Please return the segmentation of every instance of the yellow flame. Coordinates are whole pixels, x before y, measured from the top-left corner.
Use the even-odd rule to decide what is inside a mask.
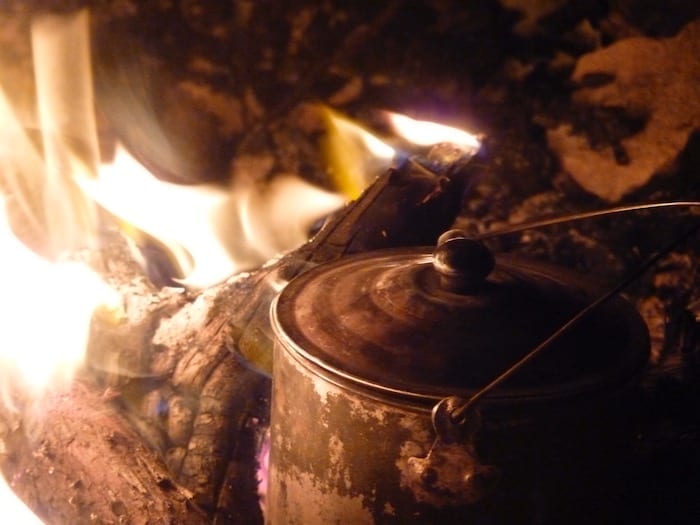
[[[7,396],[19,383],[23,393],[37,398],[47,386],[60,386],[70,379],[82,361],[92,312],[98,305],[116,300],[114,294],[100,278],[83,263],[65,260],[65,253],[90,245],[94,235],[95,223],[93,205],[76,186],[75,179],[93,177],[97,161],[97,144],[89,65],[89,26],[86,10],[65,17],[47,16],[34,20],[30,29],[37,89],[37,102],[42,141],[40,146],[36,146],[15,114],[4,89],[0,89],[0,169],[3,193],[0,198],[0,319],[4,320],[0,338],[0,385]],[[37,250],[32,251],[16,238],[15,230]],[[12,200],[12,229],[8,215],[6,198]],[[50,260],[40,257],[36,252],[48,255]]]
[[[5,187],[5,191],[13,196],[19,212],[23,218],[23,237],[40,238],[44,227],[42,217],[39,213],[42,190],[42,177],[44,169],[43,160],[38,150],[30,140],[16,115],[4,90],[0,86],[0,175]]]
[[[46,391],[66,387],[83,362],[93,311],[101,305],[119,306],[120,298],[85,263],[65,259],[65,254],[92,245],[96,217],[93,203],[85,197],[75,184],[75,178],[94,177],[98,161],[98,153],[89,62],[89,26],[86,10],[67,16],[46,16],[35,19],[30,26],[36,88],[37,115],[41,133],[41,143],[37,144],[16,114],[4,88],[0,88],[0,271],[0,320],[0,393],[6,408],[22,408],[23,422],[30,426],[36,424],[34,411]],[[4,520],[15,523],[36,525],[42,523],[15,495],[0,475],[0,503]],[[26,90],[15,89],[14,98],[26,99]],[[6,205],[10,199],[11,203],[12,228]],[[23,242],[30,244],[36,251],[29,250]],[[14,233],[21,235],[22,243]]]
[[[273,257],[298,246],[307,240],[309,228],[314,221],[342,206],[343,200],[340,196],[320,189],[293,176],[280,176],[268,184],[257,184],[243,180],[235,181],[229,188],[208,184],[185,186],[165,182],[156,178],[124,149],[119,146],[112,164],[102,166],[97,179],[85,179],[80,182],[81,186],[93,199],[110,212],[135,228],[157,239],[167,247],[185,278],[180,281],[189,287],[202,288],[220,282],[239,270],[256,268]]]
[[[412,143],[418,146],[432,146],[444,142],[448,142],[467,149],[473,149],[474,152],[479,149],[481,143],[476,135],[460,129],[426,120],[417,120],[402,114],[388,112],[387,115],[397,134]]]
[[[341,195],[321,189],[294,175],[279,175],[272,181],[263,185],[242,182],[234,183],[228,209],[228,221],[225,230],[228,236],[239,236],[246,241],[240,245],[236,253],[241,265],[252,267],[258,266],[275,256],[299,246],[308,240],[311,227],[315,222],[342,207],[346,201]]]
[[[0,290],[0,319],[4,319],[0,345],[0,377],[5,387],[20,382],[26,392],[38,397],[48,385],[61,386],[66,384],[83,361],[91,316],[97,306],[119,304],[118,295],[102,281],[100,277],[83,263],[75,261],[50,262],[28,249],[15,237],[8,225],[4,200],[0,200]]]
[[[397,134],[413,144],[420,146],[430,146],[442,143],[450,143],[468,150],[477,151],[481,145],[477,136],[466,131],[456,128],[434,122],[414,119],[402,114],[387,112],[387,116],[394,129]]]
[[[65,250],[78,249],[92,244],[96,227],[96,211],[94,205],[74,186],[76,177],[94,177],[99,163],[99,152],[93,95],[88,11],[84,9],[68,15],[45,15],[35,18],[31,25],[31,37],[37,94],[37,100],[45,166],[43,181],[43,211],[47,219],[48,240],[51,244],[51,255],[55,256]]]
[[[10,398],[18,385],[32,399],[38,399],[45,390],[66,385],[83,362],[92,314],[100,306],[117,309],[122,299],[84,263],[62,259],[62,254],[87,246],[95,237],[95,202],[115,215],[130,232],[144,233],[160,241],[175,258],[188,286],[203,287],[221,281],[239,270],[252,268],[306,241],[311,223],[343,205],[342,196],[315,187],[292,175],[279,176],[266,185],[239,178],[226,188],[211,185],[181,186],[160,181],[120,147],[112,164],[99,166],[90,63],[88,12],[82,10],[73,15],[40,17],[32,23],[31,34],[42,145],[36,146],[14,114],[6,95],[0,88],[0,173],[3,193],[12,201],[12,229],[7,214],[5,197],[0,194],[0,319],[4,320],[0,338],[0,391]],[[322,111],[329,131],[326,147],[330,173],[338,189],[348,198],[356,198],[373,179],[395,163],[396,149],[351,120],[327,108]],[[480,146],[476,136],[457,129],[396,114],[388,114],[397,134],[420,147],[447,141],[475,151]],[[52,260],[43,259],[17,239],[14,230],[19,226],[30,231],[25,237],[41,237]]]
[[[445,143],[449,143],[459,147],[466,155],[473,155],[482,145],[478,136],[464,130],[434,122],[414,119],[402,114],[387,111],[382,112],[394,132],[393,136],[382,140],[357,122],[326,107],[320,107],[327,132],[324,150],[329,167],[329,175],[338,190],[350,198],[356,198],[371,182],[375,177],[393,165],[399,155],[410,155],[423,148]]]
[[[325,142],[325,154],[328,163],[329,175],[338,190],[351,199],[357,198],[373,179],[391,166],[396,153],[394,149],[364,128],[358,123],[326,107],[322,107],[321,110],[327,130],[327,138]]]
[[[175,259],[181,272],[200,285],[205,286],[229,276],[236,268],[227,247],[213,235],[214,227],[213,222],[217,209],[226,204],[226,192],[212,185],[184,186],[160,181],[123,149],[119,146],[112,163],[101,166],[97,179],[82,179],[79,184],[96,202],[120,219],[157,239],[165,245]]]

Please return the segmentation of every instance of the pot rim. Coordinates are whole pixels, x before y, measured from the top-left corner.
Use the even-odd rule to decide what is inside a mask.
[[[487,396],[486,403],[539,403],[566,400],[594,394],[618,390],[639,379],[648,361],[649,347],[648,329],[634,306],[621,296],[616,296],[611,301],[620,320],[627,328],[620,356],[614,367],[540,385],[529,384],[524,386],[505,385],[499,387]],[[356,372],[346,370],[314,353],[314,348],[306,349],[303,345],[304,341],[297,342],[294,338],[297,329],[288,312],[294,300],[287,300],[286,309],[279,306],[289,288],[285,287],[273,300],[270,307],[270,320],[276,346],[280,345],[292,354],[297,362],[344,388],[357,388],[386,396],[415,401],[424,404],[452,396],[468,399],[489,383],[486,377],[483,383],[462,388],[452,385],[386,382],[360,375]],[[296,279],[299,283],[295,290],[300,290],[311,279],[325,271],[325,267],[333,268],[352,259],[362,260],[375,257],[378,262],[393,256],[410,259],[417,265],[427,264],[430,259],[429,246],[401,249],[379,250],[370,254],[351,255],[341,260],[318,266]],[[549,278],[548,271],[563,272],[587,282],[591,280],[570,270],[549,264],[505,254],[496,258],[535,273],[542,272]],[[594,282],[589,282],[585,287],[592,287]],[[287,329],[282,324],[290,324]]]
[[[388,398],[397,402],[410,402],[426,408],[432,408],[434,404],[444,398],[454,396],[467,399],[478,392],[480,388],[425,391],[423,392],[389,386],[347,372],[331,365],[305,350],[286,333],[280,323],[277,312],[280,293],[271,302],[271,324],[275,340],[275,352],[282,350],[288,353],[295,361],[308,370],[340,388],[361,391],[374,397]],[[486,397],[481,403],[490,406],[522,404],[543,404],[555,402],[568,401],[624,389],[641,378],[647,362],[640,359],[640,363],[627,377],[605,383],[588,378],[566,383],[565,388],[555,385],[544,388],[524,388],[500,387]],[[646,338],[641,338],[632,344],[646,344]]]

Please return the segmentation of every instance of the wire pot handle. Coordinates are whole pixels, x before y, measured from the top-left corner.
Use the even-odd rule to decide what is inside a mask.
[[[453,398],[450,416],[453,423],[462,425],[467,421],[469,413],[474,410],[476,404],[491,391],[513,375],[521,368],[544,352],[558,338],[567,333],[581,320],[592,311],[605,303],[632,284],[660,260],[700,229],[700,219],[681,234],[648,258],[636,269],[621,281],[576,314],[547,338],[478,391],[468,399],[459,398],[456,402]],[[700,201],[668,201],[664,202],[623,206],[539,220],[514,226],[508,228],[471,237],[472,239],[483,240],[536,228],[636,211],[653,210],[676,207],[683,207],[687,208],[700,207]],[[455,232],[446,232],[445,237],[454,238]]]

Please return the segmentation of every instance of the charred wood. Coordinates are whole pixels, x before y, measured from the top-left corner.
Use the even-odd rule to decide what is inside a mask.
[[[67,392],[47,397],[41,407],[40,421],[31,422],[26,419],[2,437],[6,452],[2,462],[4,472],[15,491],[47,524],[136,523],[199,525],[208,522],[207,515],[194,501],[191,493],[176,482],[163,461],[141,438],[117,409],[112,405],[95,385],[77,380]],[[3,422],[9,422],[4,413]]]
[[[81,443],[81,447],[95,446],[89,451],[69,447],[59,453],[62,438],[70,443],[80,431],[72,428],[71,418],[62,419],[58,429],[41,429],[44,442],[51,446],[51,458],[64,454],[52,467],[57,476],[45,478],[42,464],[33,461],[28,437],[24,443],[18,428],[10,448],[17,453],[5,460],[3,469],[19,492],[52,523],[83,523],[95,517],[110,524],[115,507],[130,519],[138,512],[157,523],[168,516],[161,508],[177,508],[183,493],[187,504],[198,512],[178,522],[262,523],[258,471],[259,455],[268,423],[272,343],[268,315],[271,299],[287,281],[312,266],[351,253],[390,247],[435,243],[438,235],[451,225],[462,206],[462,195],[467,179],[474,177],[477,170],[466,163],[422,162],[414,159],[382,175],[361,197],[334,216],[310,242],[253,272],[236,275],[226,282],[197,294],[170,288],[156,289],[140,272],[116,234],[106,240],[102,272],[124,297],[123,312],[98,312],[93,319],[86,373],[92,382],[77,384],[68,395],[49,397],[47,425],[54,425],[53,416],[64,418],[70,404],[79,413],[99,400],[113,429]],[[81,461],[80,454],[109,457],[99,449],[112,447],[113,435],[130,437],[120,452],[133,446],[136,463],[107,467],[118,476],[140,468],[161,473],[173,490],[148,493],[148,498],[158,501],[151,507],[122,509],[122,503],[102,504],[104,465],[95,458],[85,472],[77,472],[73,462]],[[81,503],[54,511],[56,491],[43,490],[60,477],[81,480]],[[114,498],[126,497],[128,490],[115,488]],[[101,491],[92,502],[91,491]],[[91,424],[78,418],[76,424]]]

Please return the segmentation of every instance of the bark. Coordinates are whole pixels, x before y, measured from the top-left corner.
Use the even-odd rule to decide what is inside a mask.
[[[4,459],[4,469],[14,490],[46,524],[166,524],[177,523],[192,525],[208,522],[206,513],[195,504],[191,493],[173,481],[172,476],[159,456],[145,444],[128,422],[93,384],[77,380],[67,392],[49,397],[42,404],[41,424],[36,426],[36,432],[28,435],[23,424],[5,437],[5,448],[11,452]]]

